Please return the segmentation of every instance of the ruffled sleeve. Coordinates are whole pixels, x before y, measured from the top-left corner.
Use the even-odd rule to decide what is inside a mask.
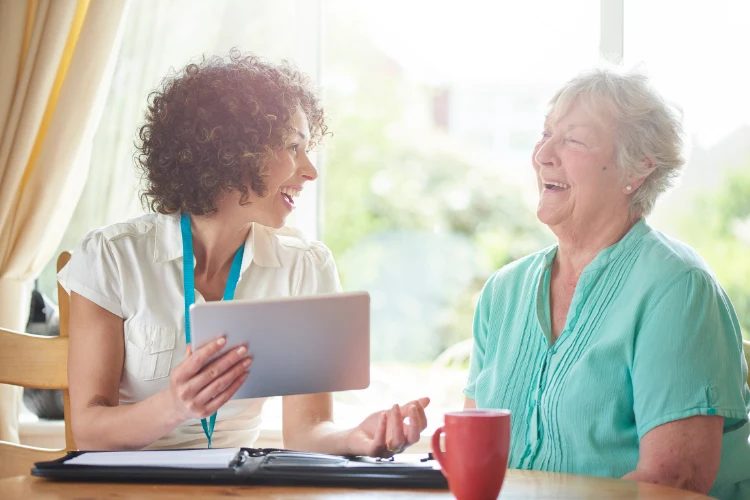
[[[300,271],[298,274],[298,278],[295,295],[310,295],[340,293],[342,289],[338,274],[337,268],[330,250],[323,244],[317,241],[309,242],[309,248],[303,253]]]

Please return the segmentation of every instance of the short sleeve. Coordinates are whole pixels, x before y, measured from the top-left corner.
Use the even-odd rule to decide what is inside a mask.
[[[666,291],[647,312],[636,336],[632,369],[635,417],[639,439],[656,426],[673,421],[698,415],[716,415],[725,417],[724,431],[728,432],[744,424],[749,417],[743,394],[746,374],[743,367],[740,328],[730,301],[715,279],[704,271],[691,270],[667,287]]]
[[[120,277],[116,260],[112,252],[108,241],[100,230],[94,230],[84,236],[73,253],[69,262],[57,275],[59,282],[68,293],[75,292],[119,317],[123,317],[121,304],[122,294]]]
[[[463,391],[465,396],[476,401],[476,386],[477,380],[484,366],[486,342],[487,342],[491,305],[493,300],[492,287],[493,276],[485,285],[481,293],[475,310],[472,333],[473,337],[473,345],[471,354],[468,379]]]
[[[297,295],[310,295],[340,293],[342,289],[336,265],[331,252],[326,246],[319,242],[311,242],[308,250],[306,250],[302,257],[302,262],[297,279]]]

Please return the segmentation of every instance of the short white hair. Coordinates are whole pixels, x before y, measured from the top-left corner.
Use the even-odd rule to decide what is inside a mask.
[[[549,102],[548,119],[554,120],[564,117],[577,102],[586,107],[591,114],[605,122],[609,118],[614,125],[615,163],[620,172],[623,185],[628,177],[633,176],[637,178],[647,176],[643,183],[632,195],[630,213],[636,216],[646,216],[651,212],[659,195],[671,187],[685,162],[682,152],[683,146],[682,112],[678,107],[666,101],[654,90],[646,76],[634,71],[623,72],[607,68],[600,68],[581,73],[566,83]],[[647,160],[654,163],[651,169]]]

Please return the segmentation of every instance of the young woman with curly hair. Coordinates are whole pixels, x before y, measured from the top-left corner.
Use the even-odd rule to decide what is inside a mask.
[[[327,134],[324,112],[307,76],[289,64],[275,65],[233,49],[228,58],[212,57],[188,66],[168,78],[149,97],[145,121],[138,134],[136,162],[146,184],[141,198],[153,213],[92,231],[84,237],[58,278],[71,295],[69,367],[72,425],[77,445],[82,449],[187,448],[205,446],[209,437],[214,447],[252,446],[258,436],[264,399],[229,400],[248,376],[252,361],[244,347],[232,350],[209,364],[205,364],[224,344],[222,337],[194,351],[186,342],[185,311],[190,291],[183,288],[183,273],[193,269],[195,302],[228,299],[235,284],[234,298],[247,299],[337,292],[341,289],[332,255],[322,243],[307,240],[299,231],[283,226],[301,190],[319,176],[307,153]],[[426,424],[426,398],[370,415],[356,428],[341,430],[333,426],[331,393],[283,397],[283,435],[286,448],[338,454],[389,456],[417,441]],[[184,270],[183,253],[192,244],[194,259]],[[219,411],[211,433],[210,416]]]

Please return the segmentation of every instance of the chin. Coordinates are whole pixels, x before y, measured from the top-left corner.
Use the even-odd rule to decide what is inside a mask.
[[[550,219],[550,215],[547,210],[545,210],[540,207],[538,207],[536,211],[536,216],[539,221],[545,224],[546,224],[548,219]]]
[[[560,222],[562,218],[556,213],[547,209],[538,209],[536,213],[537,219],[542,223],[548,226],[552,226]]]
[[[547,218],[544,217],[537,213],[537,217],[538,221],[545,225],[549,226],[550,224],[550,223]]]
[[[285,226],[287,221],[287,217],[285,216],[278,216],[280,217],[275,217],[270,220],[268,224],[266,224],[267,226],[272,228],[275,229],[279,229]]]

